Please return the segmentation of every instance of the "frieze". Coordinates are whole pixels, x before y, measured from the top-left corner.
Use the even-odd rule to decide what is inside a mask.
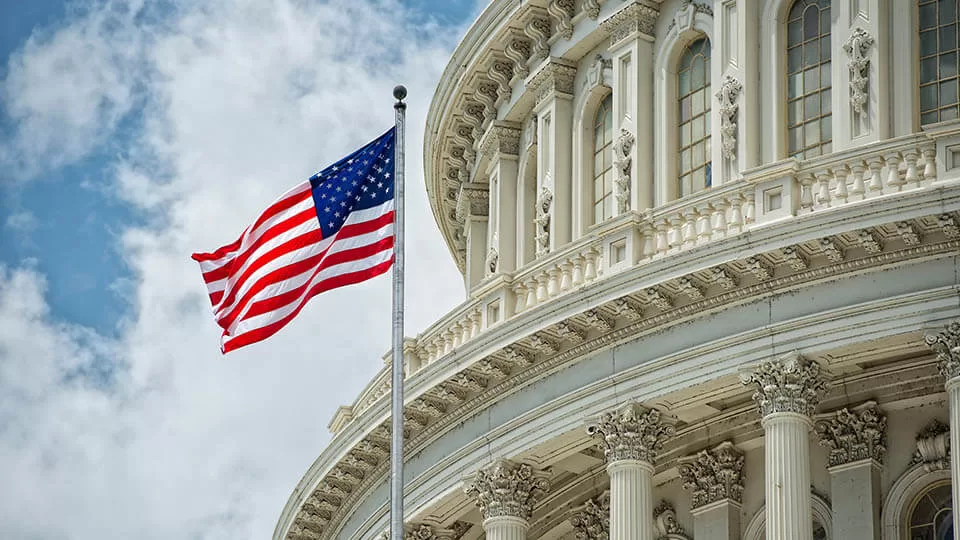
[[[513,156],[518,156],[520,148],[520,128],[514,125],[506,122],[494,122],[489,127],[481,140],[480,145],[481,152],[488,156],[492,156],[497,153]]]

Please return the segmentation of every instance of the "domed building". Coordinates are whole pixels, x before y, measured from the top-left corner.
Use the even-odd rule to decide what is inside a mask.
[[[428,114],[424,150],[426,183],[436,222],[465,280],[466,300],[404,346],[407,537],[418,540],[731,539],[939,540],[953,538],[960,457],[960,132],[958,0],[493,0],[466,34],[441,79]],[[301,480],[280,517],[274,540],[379,539],[389,525],[390,368],[386,365],[351,406],[340,407],[329,427],[336,436]]]

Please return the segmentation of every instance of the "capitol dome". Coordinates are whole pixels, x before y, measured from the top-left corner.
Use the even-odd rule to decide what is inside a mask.
[[[722,540],[793,539],[876,540],[953,539],[960,456],[960,62],[957,0],[492,0],[463,38],[440,81],[428,113],[424,147],[425,179],[434,217],[467,286],[463,303],[405,345],[405,501],[408,538],[419,540]],[[376,540],[389,528],[390,367],[386,365],[352,404],[339,409],[329,426],[335,437],[298,484],[277,524],[274,540]]]

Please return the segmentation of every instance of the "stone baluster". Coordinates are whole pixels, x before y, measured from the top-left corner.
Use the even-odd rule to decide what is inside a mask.
[[[744,202],[743,206],[744,210],[743,212],[744,226],[754,223],[756,215],[756,208],[755,193],[753,190],[749,190],[745,195],[741,194],[741,198]]]
[[[831,169],[835,182],[835,189],[833,193],[834,198],[838,200],[840,204],[846,203],[848,198],[848,190],[847,181],[848,171],[846,165],[839,165]]]
[[[753,397],[761,414],[765,437],[765,469],[766,533],[767,540],[807,540],[812,538],[809,445],[809,433],[813,425],[811,418],[828,385],[821,374],[819,365],[808,361],[798,354],[792,353],[783,357],[762,362],[752,373],[741,375],[741,383],[757,387]]]
[[[656,249],[657,253],[661,255],[665,254],[669,249],[669,224],[666,219],[660,219],[656,225],[656,238],[657,236]]]
[[[525,540],[533,509],[549,490],[549,484],[544,473],[533,469],[530,465],[517,463],[501,458],[478,472],[465,489],[467,495],[473,497],[480,510],[483,520],[482,525],[487,540]]]
[[[931,181],[936,179],[936,173],[937,169],[935,160],[936,156],[936,146],[927,146],[922,149],[922,153],[924,160],[923,180]]]
[[[552,267],[547,273],[548,276],[547,281],[547,295],[551,298],[555,296],[559,293],[559,284],[560,270],[556,267]]]
[[[682,218],[683,222],[682,229],[682,245],[685,247],[689,247],[695,245],[697,240],[695,211],[692,207],[682,212]]]
[[[645,408],[633,401],[614,411],[603,414],[595,423],[588,426],[587,433],[600,440],[607,462],[607,470],[610,477],[610,539],[615,540],[655,540],[655,533],[653,518],[654,503],[653,480],[655,460],[666,439],[675,434],[675,428],[664,419],[658,410]]]
[[[585,273],[584,277],[586,282],[590,282],[597,278],[598,273],[597,268],[596,251],[593,247],[586,251],[584,255],[586,263],[585,264]]]
[[[815,425],[820,444],[829,449],[828,468],[831,478],[831,495],[833,515],[834,537],[846,540],[879,540],[881,536],[880,512],[883,502],[880,496],[880,475],[886,451],[885,442],[886,418],[874,402],[868,402],[852,409],[844,409],[820,416]]]
[[[953,500],[960,500],[960,443],[960,322],[953,322],[940,333],[926,336],[925,341],[937,356],[939,371],[946,381],[945,386],[948,395],[950,443],[950,464],[952,491]],[[960,531],[960,511],[953,514],[953,530]]]
[[[888,170],[887,177],[887,186],[893,188],[893,191],[899,191],[904,182],[900,177],[899,166],[901,159],[900,152],[892,152],[884,156]]]
[[[583,283],[584,278],[583,269],[584,260],[582,255],[578,254],[572,258],[572,272],[571,276],[572,284],[575,287]]]
[[[811,172],[798,177],[798,181],[800,184],[800,208],[803,210],[811,210],[814,204],[813,197],[812,188],[815,178]]]
[[[828,170],[823,170],[816,173],[817,185],[818,189],[816,201],[818,205],[830,207],[831,197],[829,181],[830,176]]]
[[[726,235],[728,230],[727,217],[727,208],[728,206],[726,200],[719,200],[714,205],[714,230],[718,232],[722,236]]]
[[[525,304],[527,310],[537,305],[537,289],[539,288],[539,284],[534,277],[531,277],[524,281],[524,283],[527,293],[527,298]]]
[[[450,332],[452,336],[452,347],[454,348],[458,347],[461,343],[463,332],[459,322],[453,324],[450,329]]]
[[[571,289],[572,283],[572,261],[567,260],[560,263],[560,271],[561,275],[560,282],[560,290],[565,292]]]
[[[679,249],[683,242],[683,234],[682,232],[683,218],[682,214],[678,213],[671,216],[668,220],[668,232],[667,236],[669,249]]]
[[[730,218],[728,224],[728,233],[736,234],[742,231],[743,229],[742,198],[738,195],[734,195],[727,200],[730,207]]]
[[[475,338],[480,334],[481,330],[481,319],[482,319],[480,311],[476,311],[471,314],[470,318],[471,324],[471,338]]]
[[[918,152],[914,149],[911,149],[904,152],[903,157],[906,164],[905,183],[910,184],[916,184],[912,187],[919,187],[920,181],[920,176],[917,168],[917,164],[919,156]]]
[[[868,188],[870,192],[876,192],[884,190],[881,176],[881,172],[883,165],[883,159],[879,156],[873,156],[866,160],[869,169],[871,173]]]
[[[850,170],[853,178],[852,184],[850,188],[849,194],[861,198],[864,194],[866,190],[864,182],[864,175],[865,167],[862,161],[857,161],[850,166]]]
[[[707,204],[697,209],[697,224],[696,222],[697,240],[697,244],[705,244],[710,242],[712,231],[711,223],[714,210],[711,204]]]
[[[691,512],[694,518],[694,537],[715,540],[735,540],[740,538],[740,512],[743,490],[743,472],[744,458],[743,453],[729,441],[709,450],[704,450],[692,456],[681,459],[678,467],[684,489],[691,491]]]
[[[537,275],[536,279],[537,283],[536,294],[536,303],[538,304],[543,302],[547,300],[548,296],[548,289],[547,284],[548,280],[548,276],[546,272],[542,272]]]
[[[520,313],[526,309],[527,289],[525,283],[521,282],[516,284],[514,288],[514,292],[516,300],[515,307],[515,312]]]

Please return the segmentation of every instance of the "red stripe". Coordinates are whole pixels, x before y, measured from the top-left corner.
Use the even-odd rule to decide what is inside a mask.
[[[315,231],[316,237],[314,241],[300,245],[295,243],[298,239],[306,237],[308,233],[284,243],[261,255],[237,278],[235,283],[229,285],[230,291],[225,299],[219,307],[218,312],[222,313],[228,310],[233,313],[237,313],[237,308],[232,306],[236,299],[238,292],[254,272],[286,253],[300,249],[321,240],[321,234],[319,229]],[[341,228],[332,244],[324,251],[305,260],[313,264],[320,261],[323,256],[336,242],[378,230],[393,222],[393,211],[367,221],[348,225]],[[260,278],[250,291],[244,294],[248,297],[255,295],[255,291],[259,291],[271,283],[265,281],[274,271]],[[283,278],[287,279],[307,270],[310,266],[300,265],[300,261],[296,261],[297,268],[303,268],[296,273]],[[230,323],[225,326],[222,322],[217,322],[224,328],[228,328]],[[246,303],[243,298],[240,303]],[[229,317],[231,320],[236,317]],[[218,317],[218,321],[223,320]]]
[[[216,251],[209,253],[195,253],[191,255],[192,259],[198,262],[203,262],[213,260],[217,260],[232,252],[236,251],[240,246],[246,233],[246,229],[242,236],[232,243],[217,249]]]
[[[216,292],[209,295],[212,306],[215,307],[218,305],[223,295],[223,291],[221,290]]]
[[[292,312],[281,319],[270,324],[250,331],[236,337],[223,345],[221,350],[224,354],[248,345],[264,340],[277,332],[292,320],[308,302],[311,298],[325,291],[361,282],[384,273],[390,268],[393,262],[393,257],[391,259],[368,269],[352,273],[337,275],[319,282],[312,288],[304,299]]]
[[[394,238],[390,236],[372,244],[331,254],[320,263],[307,281],[297,288],[254,302],[249,311],[244,315],[244,319],[251,318],[283,307],[298,299],[310,285],[312,280],[324,269],[335,265],[364,259],[375,255],[380,252],[392,249],[394,244]],[[256,297],[254,292],[250,297]],[[299,274],[294,272],[293,276]]]

